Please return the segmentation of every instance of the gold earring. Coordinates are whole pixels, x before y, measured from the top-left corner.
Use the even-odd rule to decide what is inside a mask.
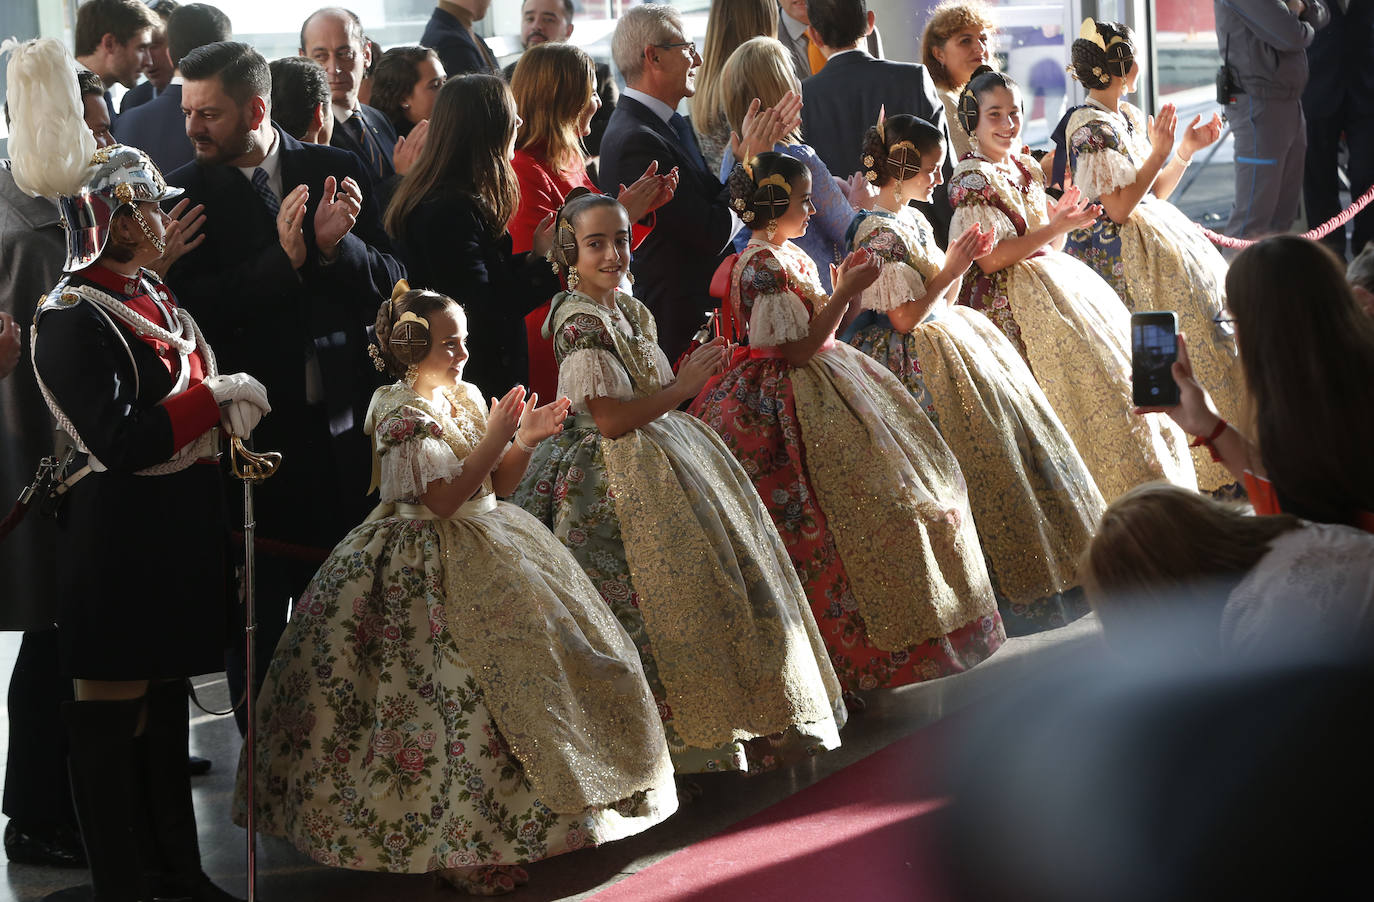
[[[896,181],[895,199],[900,205],[903,196],[902,189],[903,183],[900,179]]]
[[[777,219],[770,219],[766,227],[766,232],[768,240],[772,241],[774,239],[777,228]]]
[[[635,283],[635,277],[632,271],[626,270],[626,277],[630,285],[633,286]]]
[[[970,134],[969,137],[970,149],[974,154],[979,153],[979,142],[975,134]]]
[[[578,287],[580,283],[580,275],[574,266],[573,268],[569,268],[567,276],[567,282],[569,289],[575,291]]]
[[[418,365],[414,364],[410,364],[405,371],[404,382],[408,387],[413,388],[415,383],[418,379],[419,371]]]

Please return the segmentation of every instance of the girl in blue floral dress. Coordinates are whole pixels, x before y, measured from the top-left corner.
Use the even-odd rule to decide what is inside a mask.
[[[1180,330],[1187,333],[1190,358],[1203,383],[1208,385],[1223,416],[1233,418],[1243,410],[1236,344],[1230,325],[1216,321],[1225,306],[1226,261],[1196,225],[1167,200],[1196,152],[1217,140],[1222,126],[1218,115],[1203,124],[1199,115],[1186,129],[1175,153],[1176,110],[1168,103],[1152,118],[1122,98],[1135,89],[1141,72],[1130,28],[1088,19],[1072,48],[1075,76],[1088,90],[1087,102],[1068,113],[1057,156],[1067,156],[1074,182],[1085,197],[1102,205],[1103,211],[1090,227],[1069,232],[1064,251],[1086,263],[1111,285],[1130,311],[1171,310],[1178,313]],[[1212,491],[1235,482],[1229,473],[1200,446],[1192,452],[1200,489]]]
[[[378,359],[403,380],[375,392],[367,420],[382,503],[331,554],[300,599],[271,663],[257,711],[256,825],[265,832],[286,837],[317,862],[338,867],[405,873],[433,871],[456,888],[485,896],[507,891],[529,878],[518,865],[638,833],[673,813],[678,801],[661,726],[634,646],[572,557],[535,519],[493,494],[511,490],[524,472],[532,444],[559,432],[568,409],[567,399],[540,407],[518,387],[490,408],[461,376],[466,357],[466,316],[452,300],[433,292],[408,290],[403,282],[377,315]],[[240,770],[239,818],[248,775]]]
[[[570,550],[635,641],[659,707],[675,769],[680,773],[767,769],[839,744],[838,731],[845,718],[840,689],[804,594],[768,514],[748,478],[713,431],[675,408],[693,397],[725,361],[731,349],[718,339],[693,351],[676,376],[658,346],[654,318],[640,302],[617,289],[630,263],[628,219],[613,198],[587,193],[572,196],[556,220],[554,255],[571,289],[554,297],[544,332],[552,338],[559,367],[559,392],[574,400],[568,429],[541,444],[513,500],[544,522]]]

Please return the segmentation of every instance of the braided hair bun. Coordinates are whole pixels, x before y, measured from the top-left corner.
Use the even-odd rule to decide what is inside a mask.
[[[881,124],[869,127],[864,136],[862,158],[867,180],[879,188],[894,180],[905,181],[918,174],[923,161],[931,154],[938,154],[943,144],[943,133],[929,122],[910,114],[899,114],[884,118]]]
[[[727,183],[732,206],[746,225],[755,230],[762,229],[786,213],[791,204],[795,186],[804,177],[809,178],[810,173],[805,164],[788,154],[770,151],[759,154],[750,160],[735,164]]]
[[[1119,23],[1097,23],[1090,17],[1083,22],[1079,37],[1071,46],[1071,64],[1068,72],[1088,89],[1103,88],[1109,86],[1112,76],[1126,78],[1135,60],[1136,50],[1133,31],[1127,26]]]
[[[397,283],[391,298],[380,306],[375,323],[376,343],[370,353],[374,360],[380,360],[381,368],[396,378],[402,378],[410,366],[417,365],[428,355],[432,345],[428,315],[455,303],[450,297],[427,289],[411,289],[404,279]]]

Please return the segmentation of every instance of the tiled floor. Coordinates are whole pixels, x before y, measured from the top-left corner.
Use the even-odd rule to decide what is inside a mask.
[[[801,767],[752,778],[735,775],[714,775],[697,778],[705,794],[662,825],[628,840],[547,860],[530,867],[531,884],[508,897],[514,902],[588,898],[600,889],[726,827],[876,751],[939,717],[1018,679],[1029,668],[1039,669],[1054,657],[1081,653],[1099,634],[1092,617],[1050,633],[1014,639],[988,661],[969,673],[927,684],[871,694],[867,711],[851,719],[843,734],[844,746]],[[265,837],[259,843],[257,891],[263,902],[361,902],[365,900],[451,900],[460,898],[424,876],[375,875],[318,867],[281,840]],[[212,774],[195,781],[202,854],[207,872],[222,886],[241,895],[246,891],[245,832],[227,820],[240,739],[230,719],[200,715],[192,720],[192,752],[214,759]],[[83,882],[85,873],[11,865],[0,882],[0,902],[41,899],[47,892]],[[224,707],[227,695],[223,679],[205,678],[197,688],[208,707]],[[18,644],[18,634],[0,634],[0,670],[6,682]],[[8,738],[8,718],[0,720],[0,755]]]

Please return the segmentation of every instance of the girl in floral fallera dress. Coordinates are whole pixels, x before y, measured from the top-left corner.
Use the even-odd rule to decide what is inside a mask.
[[[676,410],[722,367],[730,349],[719,338],[695,350],[675,377],[657,342],[655,323],[647,308],[617,288],[630,263],[628,219],[615,199],[585,192],[572,197],[556,219],[554,256],[573,290],[554,296],[545,332],[553,338],[561,393],[575,399],[571,427],[540,446],[514,500],[547,524],[568,547],[637,644],[660,711],[675,769],[681,773],[726,770],[763,770],[839,744],[838,731],[846,719],[840,689],[786,551],[748,479],[715,434],[693,418]]]
[[[868,180],[880,189],[873,214],[859,214],[850,229],[854,249],[866,249],[886,261],[880,279],[863,294],[857,331],[848,341],[888,367],[922,404],[960,462],[1001,613],[1009,634],[1022,634],[1062,625],[1087,611],[1077,577],[1077,562],[1105,505],[1079,453],[1014,347],[981,313],[951,304],[965,270],[991,248],[992,237],[975,223],[952,241],[948,257],[935,244],[930,224],[905,200],[927,201],[939,181],[945,154],[943,134],[931,124],[911,115],[895,115],[866,131],[863,148]]]
[[[569,406],[566,399],[540,408],[517,387],[488,411],[473,386],[460,380],[466,356],[466,317],[450,298],[400,286],[378,315],[379,360],[405,379],[375,392],[365,428],[373,437],[382,504],[333,551],[300,600],[274,655],[257,709],[257,825],[265,832],[286,837],[318,863],[400,873],[434,871],[453,887],[484,896],[505,892],[529,878],[518,865],[638,833],[674,812],[677,800],[661,726],[635,648],[571,556],[536,520],[492,494],[512,489],[524,471],[532,444],[559,432]],[[241,820],[245,774],[240,771],[238,813]]]
[[[755,235],[733,269],[731,298],[750,337],[749,353],[696,399],[691,410],[720,434],[748,472],[773,517],[806,591],[837,672],[847,691],[896,686],[962,671],[989,657],[1006,639],[956,461],[925,413],[889,371],[849,346],[835,343],[833,332],[847,310],[881,274],[881,260],[864,250],[850,254],[834,275],[835,294],[828,298],[820,291],[813,263],[789,240],[805,231],[810,213],[810,173],[802,162],[783,153],[765,153],[736,168],[729,179],[732,201]]]
[[[1089,268],[1059,251],[1068,232],[1092,224],[1101,209],[1082,202],[1077,188],[1069,188],[1059,201],[1047,205],[1043,172],[1031,156],[1019,154],[1021,107],[1018,85],[1006,75],[981,66],[962,93],[958,116],[975,141],[975,150],[954,169],[948,194],[955,209],[950,233],[957,234],[976,222],[995,235],[994,251],[977,260],[964,279],[959,301],[987,314],[1017,347],[1082,455],[1104,498],[1109,501],[1136,484],[1161,479],[1196,489],[1196,480],[1185,436],[1175,425],[1133,415],[1129,341],[1129,316],[1108,285]]]
[[[1230,325],[1215,322],[1225,305],[1226,261],[1194,224],[1167,200],[1195,153],[1217,140],[1222,127],[1218,114],[1205,124],[1199,115],[1187,128],[1171,160],[1177,111],[1168,103],[1151,119],[1122,98],[1135,89],[1141,72],[1129,27],[1088,21],[1073,46],[1074,74],[1090,93],[1086,103],[1068,113],[1057,154],[1072,166],[1073,182],[1087,197],[1100,203],[1104,211],[1090,227],[1069,232],[1064,251],[1086,263],[1111,285],[1130,311],[1176,310],[1181,331],[1186,332],[1193,366],[1204,383],[1214,388],[1213,396],[1222,414],[1233,418],[1241,412],[1242,379],[1237,368],[1237,347]],[[1212,491],[1235,482],[1227,470],[1200,446],[1192,453],[1201,489]]]

